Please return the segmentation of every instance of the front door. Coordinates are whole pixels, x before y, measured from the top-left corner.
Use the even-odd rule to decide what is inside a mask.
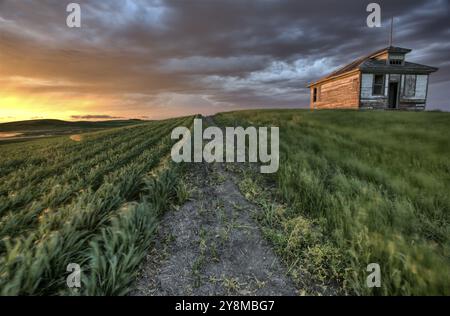
[[[398,96],[398,83],[396,82],[392,82],[390,83],[389,84],[389,102],[388,107],[393,109],[397,108]]]

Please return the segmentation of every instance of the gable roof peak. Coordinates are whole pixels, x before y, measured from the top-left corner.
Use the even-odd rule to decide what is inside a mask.
[[[411,49],[394,46],[388,46],[373,53],[369,55],[369,58],[371,58],[381,54],[388,53],[396,53],[407,54],[411,52],[412,51]]]

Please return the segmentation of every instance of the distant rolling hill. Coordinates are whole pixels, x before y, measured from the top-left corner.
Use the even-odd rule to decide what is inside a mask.
[[[8,143],[14,143],[27,141],[39,138],[44,138],[56,136],[79,134],[107,129],[141,124],[147,122],[142,120],[125,120],[95,121],[67,121],[51,119],[45,119],[43,120],[34,120],[11,122],[0,124],[0,145],[4,145]]]
[[[3,123],[0,124],[0,132],[23,132],[54,131],[66,131],[102,128],[110,128],[137,124],[145,122],[141,120],[122,120],[100,121],[93,122],[89,121],[73,121],[75,122],[52,119],[44,119],[40,120],[32,120]]]

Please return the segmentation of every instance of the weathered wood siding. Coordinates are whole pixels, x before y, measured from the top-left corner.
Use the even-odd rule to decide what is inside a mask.
[[[402,75],[402,86],[400,98],[399,103],[399,108],[402,109],[419,110],[423,110],[425,107],[427,95],[428,85],[428,75],[417,75],[415,83],[415,90],[413,95],[406,93],[407,88],[406,75]]]
[[[388,99],[388,90],[389,74],[384,75],[384,91],[383,95],[373,95],[373,86],[374,74],[364,73],[361,76],[361,93],[360,104],[361,108],[374,109],[383,109],[387,107]]]
[[[359,108],[359,98],[360,76],[360,72],[355,72],[354,74],[329,81],[322,84],[318,84],[311,87],[311,98],[310,103],[312,109],[327,109],[350,108]],[[317,102],[313,102],[314,88],[318,88],[317,98]]]
[[[311,99],[310,101],[311,109],[328,109],[351,108],[374,109],[389,109],[389,83],[398,83],[398,91],[396,108],[407,110],[423,110],[425,107],[427,95],[429,75],[418,75],[414,76],[402,74],[384,74],[384,81],[383,94],[379,95],[374,95],[374,73],[354,73],[311,86]],[[317,99],[314,103],[314,88],[317,88]],[[411,78],[416,78],[415,82]]]
[[[387,60],[389,58],[389,54],[387,51],[386,53],[379,55],[374,59],[378,60]]]
[[[385,78],[384,95],[373,95],[373,86],[374,74],[366,73],[361,74],[361,99],[360,97],[361,108],[372,109],[384,109],[389,107],[389,82],[399,82],[398,102],[397,107],[399,109],[406,109],[417,110],[424,109],[427,95],[428,75],[417,75],[414,83],[407,79],[408,75],[390,74],[384,74]],[[411,89],[413,89],[412,94]]]

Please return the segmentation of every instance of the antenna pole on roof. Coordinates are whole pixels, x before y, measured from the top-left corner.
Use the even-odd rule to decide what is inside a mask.
[[[391,22],[390,37],[389,46],[392,46],[393,44],[393,33],[394,21],[394,17],[391,18]]]

